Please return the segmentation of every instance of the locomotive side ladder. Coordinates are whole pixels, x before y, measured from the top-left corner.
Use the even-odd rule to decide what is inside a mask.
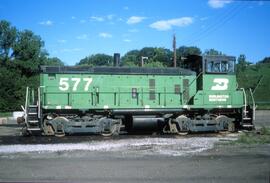
[[[39,122],[40,118],[40,89],[38,89],[38,98],[36,102],[35,101],[34,91],[32,90],[30,94],[29,89],[29,87],[26,88],[26,92],[25,111],[25,116],[24,114],[25,120],[25,125],[26,123],[25,129],[23,133],[25,133],[22,135],[33,134],[40,134],[41,130],[41,127]]]
[[[250,107],[247,103],[247,96],[244,88],[241,88],[243,92],[244,96],[243,117],[243,122],[242,126],[247,129],[252,129],[254,128],[254,124],[253,123],[255,119],[255,114],[256,106],[252,90],[250,89],[249,88],[251,98],[252,100],[252,110]]]

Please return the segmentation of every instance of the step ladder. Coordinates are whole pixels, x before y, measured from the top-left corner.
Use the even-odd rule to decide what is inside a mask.
[[[254,127],[255,127],[253,123],[255,119],[255,115],[256,105],[254,100],[253,93],[251,89],[249,89],[251,98],[252,100],[252,109],[247,103],[247,96],[244,88],[242,88],[244,96],[243,116],[242,117],[243,121],[242,126],[244,129],[248,129],[249,130],[254,129]]]
[[[29,89],[27,86],[26,92],[26,96],[25,111],[25,115],[26,129],[28,133],[33,134],[40,134],[41,130],[39,118],[40,118],[39,110],[40,112],[39,105],[39,100],[40,98],[38,96],[38,102],[37,100],[36,104],[33,104],[35,100],[34,97],[34,92],[29,93]],[[39,96],[39,91],[38,94]]]

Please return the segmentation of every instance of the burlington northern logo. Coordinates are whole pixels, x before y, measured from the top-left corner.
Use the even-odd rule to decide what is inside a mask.
[[[215,78],[213,81],[215,85],[211,87],[211,90],[226,90],[228,89],[228,85],[229,81],[227,78]]]

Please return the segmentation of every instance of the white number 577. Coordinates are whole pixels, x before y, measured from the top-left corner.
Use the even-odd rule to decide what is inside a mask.
[[[73,91],[77,91],[78,86],[81,81],[81,78],[70,78],[72,79],[66,78],[60,78],[59,83],[59,88],[61,91],[65,91],[69,90],[70,84],[69,85],[70,79],[72,83],[73,82],[72,92]],[[86,82],[84,86],[84,91],[88,91],[89,87],[92,82],[93,79],[91,78],[83,78],[83,82],[84,81]]]

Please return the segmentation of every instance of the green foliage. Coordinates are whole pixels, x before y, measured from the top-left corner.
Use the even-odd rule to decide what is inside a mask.
[[[216,50],[212,48],[210,49],[205,50],[204,54],[207,55],[225,55],[220,51]]]
[[[125,65],[121,64],[126,67],[137,67],[139,66],[134,63],[135,62],[130,61],[125,61],[124,64]]]
[[[64,66],[64,64],[60,59],[56,57],[51,57],[53,58],[48,58],[43,61],[42,65],[53,66]]]
[[[248,65],[252,64],[246,60],[246,56],[244,54],[240,54],[237,60],[237,73],[239,73],[245,71]]]
[[[132,50],[128,52],[122,57],[121,61],[122,59],[122,65],[127,66],[139,66],[140,62],[140,51],[138,50]]]
[[[179,58],[182,57],[187,57],[189,55],[201,55],[201,51],[200,48],[193,46],[187,47],[189,46],[182,46],[177,49],[177,54]]]
[[[189,55],[201,55],[201,51],[200,48],[193,46],[187,47],[189,46],[181,46],[176,50],[177,56],[177,63],[181,62],[180,63],[180,66],[184,65],[182,63],[182,59],[183,59]],[[178,63],[177,65],[179,65]]]
[[[122,58],[122,65],[125,66],[140,66],[141,64],[141,57],[148,57],[148,59],[145,59],[144,62],[145,62],[144,66],[149,67],[157,67],[172,66],[172,53],[169,49],[153,47],[145,47],[140,50],[132,50],[126,53]],[[158,63],[153,63],[156,62]]]
[[[246,65],[245,69],[243,70],[237,69],[237,78],[239,86],[239,88],[247,88],[245,89],[251,88],[254,94],[255,102],[257,105],[259,109],[269,109],[270,105],[270,93],[269,95],[270,87],[269,83],[270,77],[269,73],[270,71],[270,63],[258,63],[254,65]],[[248,99],[251,103],[251,99],[249,95],[248,94]]]
[[[166,66],[168,67],[173,65],[172,59],[173,57],[173,52],[168,49],[162,48],[155,48],[154,52],[155,52],[154,56],[151,60],[150,58],[150,62],[153,61],[153,62],[157,62],[156,67],[162,67]],[[160,62],[161,64],[157,63]]]
[[[161,68],[165,67],[163,63],[161,62],[155,61],[151,61],[153,62],[146,62],[148,63],[144,64],[144,67],[154,67]]]
[[[264,59],[258,62],[258,64],[269,63],[270,63],[270,57],[265,57]]]
[[[241,134],[237,140],[232,143],[234,144],[249,144],[247,145],[254,144],[269,144],[270,142],[270,128],[262,127],[261,129],[255,132],[245,132]]]
[[[1,20],[0,23],[0,57],[3,62],[5,62],[7,61],[10,54],[10,51],[14,43],[15,43],[17,31],[16,28],[11,26],[10,23],[4,20]]]
[[[22,60],[32,60],[36,59],[40,56],[41,52],[41,48],[44,46],[44,42],[41,40],[40,36],[35,35],[32,31],[26,30],[25,31],[19,32],[17,38],[16,42],[14,43],[13,50],[13,55],[15,59]]]
[[[1,83],[0,92],[0,107],[1,111],[10,111],[13,109],[19,109],[19,108],[18,104],[22,104],[24,103],[23,98],[23,94],[22,90],[24,90],[24,87],[26,83],[26,78],[25,76],[21,76],[21,72],[18,70],[13,68],[3,67],[0,70],[0,79]]]
[[[99,66],[112,66],[113,64],[113,57],[109,55],[103,54],[95,54],[90,56],[83,58],[85,59],[80,60],[80,62],[76,64],[78,65],[82,65]]]
[[[8,117],[12,116],[12,113],[10,112],[0,112],[0,117]]]
[[[63,62],[57,58],[48,58],[48,54],[43,49],[44,43],[40,37],[36,35],[31,31],[27,30],[22,31],[18,31],[16,28],[11,26],[9,22],[2,20],[0,23],[0,87],[0,111],[9,111],[20,110],[20,106],[24,104],[25,100],[25,92],[26,86],[33,88],[39,87],[39,78],[38,71],[40,65],[63,65]]]

